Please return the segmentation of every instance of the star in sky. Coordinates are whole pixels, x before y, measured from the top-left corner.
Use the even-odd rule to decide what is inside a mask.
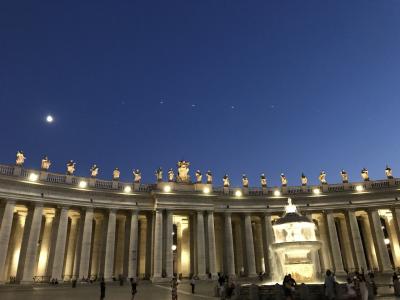
[[[46,122],[49,123],[53,123],[54,121],[54,117],[53,116],[49,114],[49,115],[46,116]]]

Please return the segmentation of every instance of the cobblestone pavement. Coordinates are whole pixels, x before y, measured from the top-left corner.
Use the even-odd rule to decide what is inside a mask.
[[[77,288],[73,288],[69,285],[50,286],[44,285],[38,285],[33,287],[11,286],[0,286],[0,299],[3,300],[68,300],[72,299],[81,300],[86,300],[99,299],[100,293],[99,284],[97,283],[88,286],[79,284]],[[215,282],[199,282],[196,286],[196,294],[192,296],[189,281],[183,281],[179,287],[179,300],[198,300],[217,299],[214,295]],[[171,294],[169,284],[153,284],[144,281],[139,283],[138,290],[135,300],[164,300],[171,299]],[[116,300],[125,299],[130,300],[131,298],[129,285],[120,286],[114,283],[106,285],[106,300]],[[381,296],[376,299],[383,300],[391,300],[400,299],[390,295],[392,291],[388,289],[383,291],[388,296]]]
[[[99,283],[88,286],[84,286],[80,285],[76,288],[72,288],[68,285],[51,286],[43,285],[33,286],[35,287],[6,286],[0,287],[0,300],[51,300],[55,299],[60,300],[80,299],[84,300],[99,299],[100,293]],[[152,284],[148,282],[140,282],[138,288],[138,292],[135,297],[135,300],[158,300],[171,299],[171,292],[168,284]],[[196,284],[196,294],[192,296],[189,282],[182,282],[179,287],[179,300],[184,300],[219,299],[213,297],[214,289],[214,283],[206,282]],[[130,300],[131,298],[129,285],[120,286],[115,284],[106,284],[106,300],[114,300],[125,299]]]

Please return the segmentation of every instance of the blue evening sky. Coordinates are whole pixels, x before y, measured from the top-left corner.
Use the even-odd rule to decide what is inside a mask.
[[[345,167],[352,181],[359,181],[361,168],[368,167],[372,179],[384,178],[384,169],[387,162],[393,168],[395,176],[400,176],[399,114],[400,110],[400,0],[306,0],[224,1],[220,0],[122,1],[15,1],[0,2],[0,163],[14,163],[16,150],[24,150],[27,158],[26,166],[38,168],[42,154],[47,154],[53,162],[52,171],[65,172],[65,162],[73,158],[77,163],[77,174],[87,176],[92,162],[100,165],[100,178],[110,178],[114,166],[120,167],[123,180],[132,180],[132,168],[141,168],[145,182],[154,182],[154,171],[159,165],[166,169],[176,166],[177,160],[184,159],[191,161],[191,172],[210,169],[214,172],[216,184],[221,185],[223,174],[228,173],[235,185],[239,185],[242,172],[248,174],[252,186],[259,185],[259,173],[265,172],[271,184],[278,184],[280,172],[286,173],[290,185],[299,185],[301,172],[305,172],[311,182],[316,184],[319,171],[326,170],[328,182],[340,182],[339,171]],[[43,121],[50,112],[56,119],[52,125]]]

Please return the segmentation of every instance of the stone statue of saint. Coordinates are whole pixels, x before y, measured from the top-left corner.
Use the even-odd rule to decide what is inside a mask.
[[[302,173],[301,176],[301,182],[302,186],[307,186],[308,182],[308,178],[306,177],[304,173]]]
[[[364,167],[361,171],[361,176],[364,181],[369,181],[369,173],[367,169],[365,168]]]
[[[349,181],[348,173],[344,170],[342,170],[340,174],[342,178],[342,182],[344,183],[348,183]]]
[[[223,185],[224,187],[228,187],[230,186],[230,182],[229,177],[226,173],[223,178]]]
[[[98,166],[95,164],[94,163],[90,169],[90,174],[92,178],[96,178],[98,174],[99,170]]]
[[[75,171],[75,167],[76,163],[72,160],[70,160],[67,164],[67,175],[73,175],[73,174]]]
[[[47,171],[50,167],[51,166],[51,162],[47,156],[45,155],[42,159],[41,164],[41,168],[43,171]]]
[[[206,174],[207,184],[212,184],[213,180],[213,176],[211,171],[209,169]]]
[[[175,175],[173,170],[171,167],[168,172],[168,180],[169,182],[173,182],[174,180]]]
[[[260,176],[260,182],[262,187],[266,187],[267,185],[267,181],[266,177],[264,173],[263,172]]]
[[[280,178],[281,176],[281,185],[283,186],[287,186],[287,182],[288,184],[287,180],[286,175],[285,177],[284,173],[281,173]]]
[[[138,169],[137,169],[133,171],[134,179],[134,183],[140,183],[142,178],[142,175],[140,170]]]
[[[395,178],[393,176],[392,169],[387,165],[386,164],[385,174],[387,178],[387,179],[391,179]]]
[[[199,171],[201,170],[197,170],[195,174],[196,179],[196,183],[201,183],[202,181],[202,173]]]
[[[327,184],[326,176],[326,172],[325,171],[321,171],[319,176],[319,180],[321,184]]]
[[[163,171],[161,167],[159,167],[155,172],[155,174],[157,182],[161,182],[163,179]]]
[[[244,174],[243,173],[242,179],[242,183],[243,187],[247,187],[249,186],[249,182],[248,177]]]
[[[24,162],[26,158],[24,155],[23,151],[17,151],[16,158],[16,165],[21,166],[23,166]]]
[[[115,168],[113,171],[113,180],[117,181],[117,179],[118,181],[120,177],[120,173],[119,168]]]
[[[182,160],[177,163],[178,168],[177,181],[180,182],[188,182],[190,181],[189,170],[190,163],[188,161]]]

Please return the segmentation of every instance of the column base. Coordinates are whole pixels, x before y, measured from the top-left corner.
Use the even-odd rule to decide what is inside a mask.
[[[19,284],[24,285],[31,285],[35,282],[32,280],[22,280],[24,281],[20,281]]]
[[[248,274],[247,277],[250,278],[255,278],[259,276],[255,273],[251,273],[253,274]]]

